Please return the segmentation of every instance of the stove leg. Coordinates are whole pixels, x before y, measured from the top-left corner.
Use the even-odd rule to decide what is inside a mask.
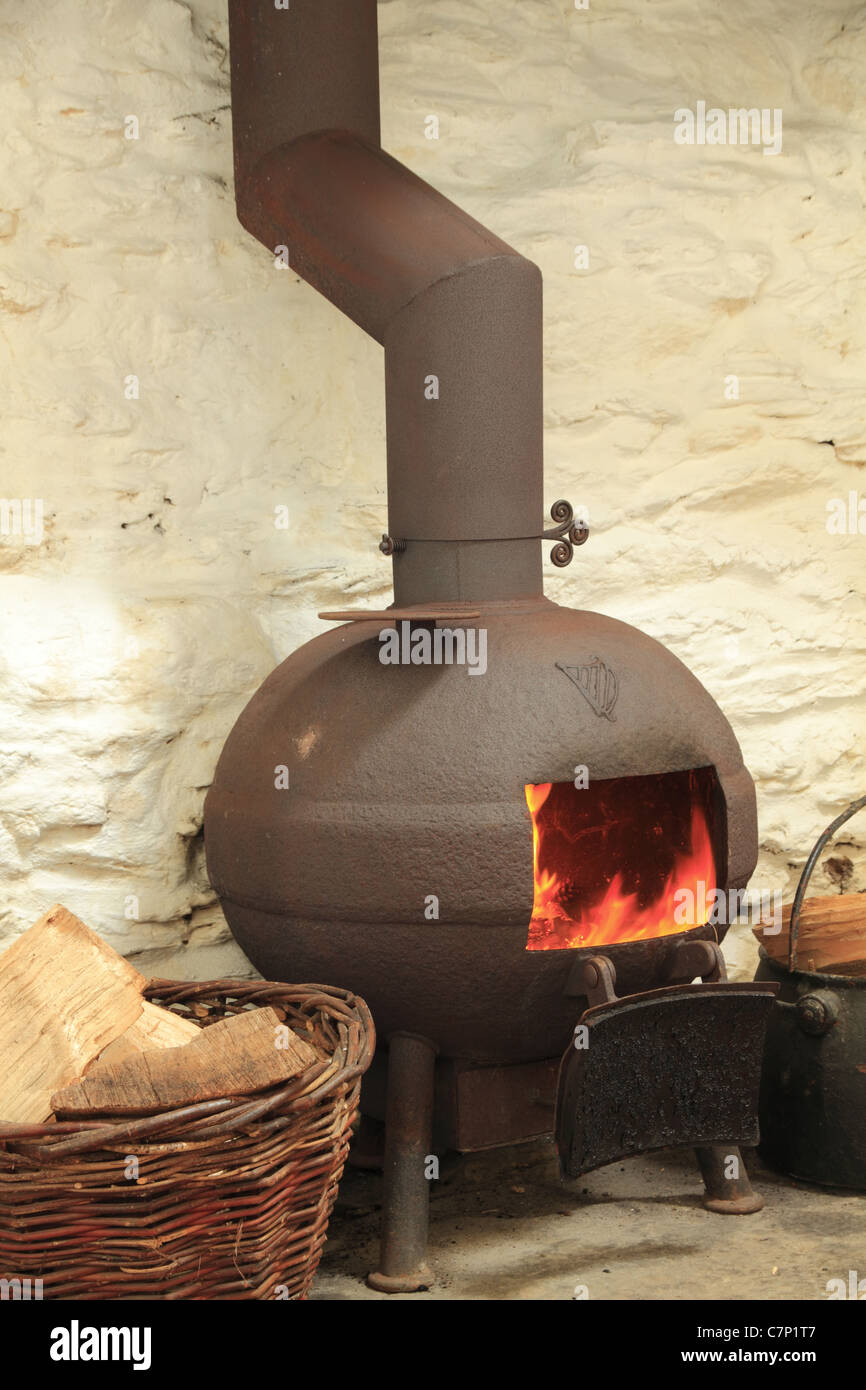
[[[412,1292],[429,1288],[434,1279],[426,1263],[430,1184],[425,1174],[425,1159],[431,1153],[436,1048],[428,1039],[411,1034],[398,1032],[389,1038],[389,1051],[385,1135],[383,1223],[379,1269],[369,1274],[367,1285],[382,1292]]]
[[[705,1195],[703,1201],[705,1208],[716,1213],[737,1215],[754,1213],[761,1210],[764,1204],[763,1199],[752,1188],[739,1148],[732,1146],[716,1145],[695,1150],[705,1186]],[[736,1169],[736,1176],[729,1176],[732,1167]]]

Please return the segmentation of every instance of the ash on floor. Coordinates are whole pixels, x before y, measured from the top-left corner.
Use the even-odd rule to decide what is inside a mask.
[[[382,1194],[381,1174],[347,1168],[311,1298],[318,1299],[558,1300],[585,1297],[592,1299],[826,1300],[830,1279],[848,1280],[850,1270],[866,1270],[866,1197],[799,1184],[764,1169],[754,1155],[747,1155],[751,1176],[766,1205],[760,1213],[744,1217],[717,1216],[702,1209],[700,1175],[693,1154],[687,1149],[624,1160],[569,1184],[560,1182],[552,1140],[446,1159],[431,1191],[429,1259],[437,1284],[425,1293],[388,1296],[366,1288],[365,1274],[376,1265]]]

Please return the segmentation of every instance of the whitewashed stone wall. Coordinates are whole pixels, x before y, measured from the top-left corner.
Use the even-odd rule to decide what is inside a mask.
[[[249,695],[278,660],[320,629],[317,608],[389,599],[389,567],[375,548],[386,521],[381,350],[243,233],[233,212],[225,0],[44,0],[3,13],[0,336],[3,414],[0,491],[6,499],[43,499],[45,535],[0,534],[0,935],[11,936],[60,899],[149,971],[200,977],[249,969],[228,934],[203,870],[202,801],[223,739]],[[848,0],[745,0],[733,7],[690,0],[594,0],[586,11],[567,0],[388,0],[380,5],[384,146],[540,265],[545,278],[547,502],[564,495],[587,507],[594,535],[567,572],[549,574],[550,596],[627,619],[672,646],[728,712],[759,786],[762,856],[757,884],[791,890],[796,869],[823,823],[866,787],[863,575],[866,535],[828,533],[827,502],[866,492],[866,239],[863,210],[866,115],[866,7]],[[782,109],[783,150],[774,158],[757,147],[677,145],[673,113],[696,105]],[[866,888],[862,826],[836,851],[835,884]],[[752,973],[752,943],[741,931],[731,953],[739,973]],[[279,506],[289,508],[289,530],[274,526]]]

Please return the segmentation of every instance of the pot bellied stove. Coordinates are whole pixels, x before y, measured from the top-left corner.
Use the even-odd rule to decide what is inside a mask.
[[[338,982],[368,999],[383,1046],[364,1087],[364,1113],[385,1120],[385,1211],[381,1263],[370,1282],[386,1290],[426,1288],[427,1156],[446,1147],[466,1151],[555,1132],[563,1174],[573,1177],[624,1156],[681,1143],[695,1145],[712,1209],[739,1214],[759,1209],[736,1145],[754,1143],[762,1036],[776,984],[727,984],[719,943],[726,926],[708,924],[705,905],[713,890],[745,888],[758,854],[754,787],[726,718],[695,677],[666,648],[623,622],[558,606],[542,595],[542,541],[561,567],[588,535],[565,500],[553,504],[551,526],[542,528],[541,278],[537,268],[380,149],[376,0],[298,0],[278,11],[270,0],[229,0],[237,211],[242,224],[385,347],[389,524],[380,548],[392,557],[395,604],[380,612],[326,612],[337,625],[296,652],[269,677],[239,718],[222,753],[204,811],[208,867],[234,935],[257,967],[270,978]]]

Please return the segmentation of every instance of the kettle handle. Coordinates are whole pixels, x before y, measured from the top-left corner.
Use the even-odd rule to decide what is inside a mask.
[[[799,881],[792,906],[789,931],[788,970],[793,971],[796,967],[796,953],[800,911],[808,884],[819,857],[827,843],[842,825],[866,805],[866,795],[851,803],[821,834],[807,860]]]

